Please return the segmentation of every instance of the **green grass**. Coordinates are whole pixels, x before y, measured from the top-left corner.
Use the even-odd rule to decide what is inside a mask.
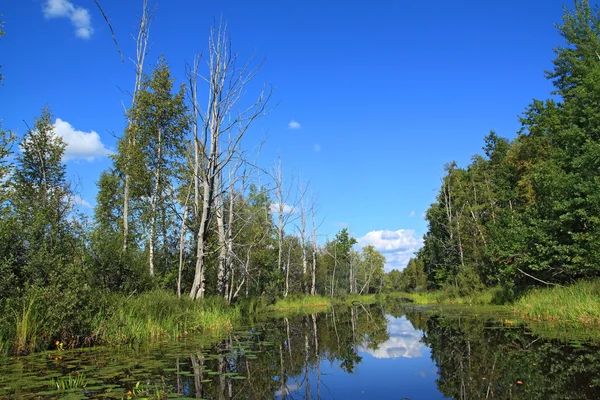
[[[231,331],[242,318],[242,314],[251,312],[255,304],[228,305],[221,297],[207,298],[197,301],[185,297],[179,298],[175,295],[164,291],[154,291],[130,296],[118,295],[111,295],[107,298],[100,296],[97,300],[102,305],[94,315],[82,313],[79,327],[85,334],[81,341],[61,343],[57,338],[57,333],[48,322],[48,317],[44,314],[41,301],[25,300],[20,304],[5,309],[5,314],[0,319],[0,356],[25,354],[42,350],[75,346],[101,344],[116,345],[175,339],[195,334],[201,334],[203,338],[220,336]]]
[[[140,342],[161,339],[176,339],[195,333],[217,336],[230,331],[240,316],[239,308],[229,306],[220,298],[209,298],[198,301],[191,300],[187,297],[179,298],[172,294],[161,291],[155,291],[131,297],[117,296],[110,299],[107,310],[98,317],[96,321],[95,335],[99,342],[113,344]]]
[[[321,296],[297,295],[291,295],[281,299],[280,299],[275,303],[266,307],[265,311],[282,312],[288,312],[298,311],[309,312],[322,311],[330,308],[331,302],[329,298]]]
[[[543,288],[531,290],[515,302],[514,306],[514,310],[525,319],[547,321],[554,321],[566,324],[600,324],[600,279],[588,281],[580,281],[565,287],[561,287]]]
[[[23,305],[21,310],[13,310],[14,326],[14,339],[12,345],[12,351],[16,354],[32,352],[36,350],[38,339],[38,333],[40,322],[35,309],[35,299],[30,299],[29,303]]]
[[[402,296],[406,297],[416,304],[423,304],[421,305],[432,304],[461,305],[499,305],[511,303],[513,299],[500,287],[491,287],[479,292],[475,292],[469,295],[460,296],[449,290],[439,290],[427,292],[420,292],[402,293]]]

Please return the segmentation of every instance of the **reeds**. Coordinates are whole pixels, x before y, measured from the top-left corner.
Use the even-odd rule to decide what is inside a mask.
[[[173,339],[196,333],[219,335],[230,331],[240,315],[238,308],[228,306],[221,298],[211,298],[195,301],[188,298],[179,298],[173,294],[162,291],[154,291],[147,293],[130,297],[122,296],[115,296],[109,300],[109,305],[106,311],[96,319],[95,334],[100,342],[116,344],[138,342],[160,339]]]
[[[540,288],[529,291],[514,304],[514,310],[524,318],[534,320],[556,321],[565,324],[600,324],[600,280],[591,280],[579,281],[568,286],[556,286],[549,288]]]

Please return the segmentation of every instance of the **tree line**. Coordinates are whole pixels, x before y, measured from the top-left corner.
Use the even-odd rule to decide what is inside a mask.
[[[105,295],[141,293],[156,288],[196,299],[217,295],[229,304],[244,297],[265,296],[272,299],[293,294],[338,296],[347,293],[374,293],[382,290],[384,258],[370,245],[361,252],[354,250],[355,241],[345,228],[332,239],[320,245],[314,197],[309,195],[308,184],[297,179],[285,180],[281,160],[271,169],[263,169],[257,161],[259,151],[248,151],[243,137],[257,119],[267,114],[272,88],[253,84],[261,68],[240,60],[232,50],[224,22],[212,28],[204,58],[199,55],[186,67],[185,84],[178,85],[163,55],[149,72],[147,65],[150,31],[154,13],[145,0],[136,37],[135,78],[131,104],[125,115],[126,127],[118,142],[111,166],[99,176],[96,206],[92,217],[79,212],[77,192],[68,179],[63,159],[66,143],[55,133],[51,108],[45,107],[22,138],[7,130],[0,130],[0,310],[9,318],[10,310],[25,310],[30,302],[42,303],[56,335],[76,334],[84,329]]]
[[[587,0],[577,0],[573,10],[564,9],[563,24],[557,28],[565,43],[556,47],[553,68],[545,73],[555,88],[551,98],[544,100],[533,99],[520,118],[521,128],[514,140],[504,139],[492,131],[484,138],[483,155],[474,155],[470,164],[463,168],[452,162],[445,166],[445,174],[435,201],[426,212],[428,230],[424,237],[424,245],[403,274],[396,273],[394,283],[404,288],[417,289],[453,288],[464,294],[490,286],[501,285],[516,291],[535,285],[563,285],[581,279],[600,276],[600,128],[600,20],[598,8],[590,6]]]

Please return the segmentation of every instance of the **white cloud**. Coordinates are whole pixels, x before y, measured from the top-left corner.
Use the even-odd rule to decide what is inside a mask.
[[[315,152],[319,152],[321,149],[321,147],[318,143],[314,145],[314,150]]]
[[[48,19],[57,18],[69,18],[75,29],[75,34],[77,38],[90,39],[94,31],[91,25],[91,18],[88,9],[73,5],[69,0],[46,0],[43,9],[44,16]]]
[[[422,238],[418,237],[414,230],[409,230],[401,229],[396,231],[387,230],[371,231],[364,236],[358,239],[358,244],[362,247],[368,245],[372,245],[385,256],[386,260],[385,270],[389,271],[393,269],[403,270],[415,251],[422,247],[423,242]]]
[[[55,133],[62,138],[67,145],[64,156],[65,161],[73,159],[84,159],[88,161],[92,161],[98,157],[103,157],[112,153],[107,149],[101,141],[100,137],[95,131],[87,132],[77,130],[69,123],[57,117],[54,125]]]
[[[416,215],[414,210],[412,210],[409,215],[410,217],[414,217]]]
[[[360,349],[376,358],[414,358],[423,356],[426,346],[421,342],[422,332],[414,329],[413,325],[404,317],[392,319],[388,325],[388,329],[390,337],[387,341],[379,345],[377,350],[362,348]]]
[[[288,125],[289,129],[299,129],[301,128],[301,124],[298,122],[294,120],[291,120]]]
[[[283,203],[280,207],[280,203],[271,203],[270,208],[271,212],[279,214],[281,212],[284,214],[293,214],[297,212],[298,211],[296,207]]]
[[[92,209],[93,207],[90,203],[85,200],[78,195],[73,195],[72,200],[72,202],[74,205],[84,207],[82,208]]]

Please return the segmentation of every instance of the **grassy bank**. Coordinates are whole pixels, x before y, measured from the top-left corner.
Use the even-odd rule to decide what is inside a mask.
[[[157,291],[135,296],[127,297],[121,296],[110,298],[107,312],[96,319],[94,334],[101,343],[119,344],[123,343],[140,342],[158,339],[176,339],[194,333],[218,336],[231,330],[240,318],[240,310],[236,307],[229,306],[220,298],[208,298],[201,301],[195,301],[186,296],[181,298],[165,292]]]
[[[442,290],[418,293],[404,293],[403,295],[416,304],[455,305],[504,305],[526,320],[551,321],[564,325],[575,324],[600,324],[600,280],[576,282],[568,286],[556,286],[532,289],[526,292],[516,299],[512,297],[501,287],[494,287],[466,296],[458,296],[450,292]]]
[[[525,319],[549,321],[554,321],[564,324],[600,324],[600,280],[593,280],[591,281],[580,281],[566,287],[558,286],[536,289],[530,291],[520,298],[514,304],[514,310]]]
[[[23,354],[49,349],[104,344],[116,345],[147,341],[176,339],[192,334],[201,334],[209,336],[218,336],[231,330],[241,317],[241,307],[227,305],[222,298],[208,298],[197,302],[185,297],[179,298],[173,294],[162,291],[153,291],[144,294],[128,296],[113,295],[97,299],[99,306],[94,308],[94,312],[80,310],[75,321],[62,321],[56,316],[50,319],[48,309],[42,301],[32,299],[19,306],[6,309],[4,314],[0,319],[0,355]],[[67,322],[69,322],[70,331],[66,332]]]
[[[268,312],[307,312],[307,313],[323,311],[331,307],[331,301],[328,297],[318,296],[295,295],[291,295],[277,301],[273,304],[267,306],[264,310]]]
[[[510,303],[512,300],[506,293],[504,289],[500,287],[493,287],[467,295],[461,296],[452,291],[446,290],[439,290],[427,292],[422,292],[402,293],[402,295],[417,304],[441,304],[464,305],[500,305]]]
[[[194,334],[216,337],[228,332],[247,318],[260,314],[264,315],[320,312],[329,310],[332,304],[339,306],[351,306],[361,304],[370,304],[392,300],[410,302],[421,305],[471,305],[483,306],[505,304],[500,308],[496,308],[494,312],[509,312],[519,320],[548,321],[557,326],[596,326],[600,324],[600,280],[577,282],[567,287],[558,287],[533,289],[515,300],[509,297],[501,287],[492,288],[467,296],[458,296],[453,292],[444,290],[420,293],[394,293],[379,295],[349,295],[333,299],[321,296],[291,295],[265,307],[262,298],[243,299],[235,305],[227,305],[222,298],[207,298],[196,302],[186,297],[180,298],[160,290],[133,296],[113,295],[97,299],[99,305],[92,309],[76,310],[77,320],[49,312],[47,305],[43,301],[31,299],[9,308],[0,317],[0,355],[24,354],[47,349],[103,344],[115,345],[177,339]]]

